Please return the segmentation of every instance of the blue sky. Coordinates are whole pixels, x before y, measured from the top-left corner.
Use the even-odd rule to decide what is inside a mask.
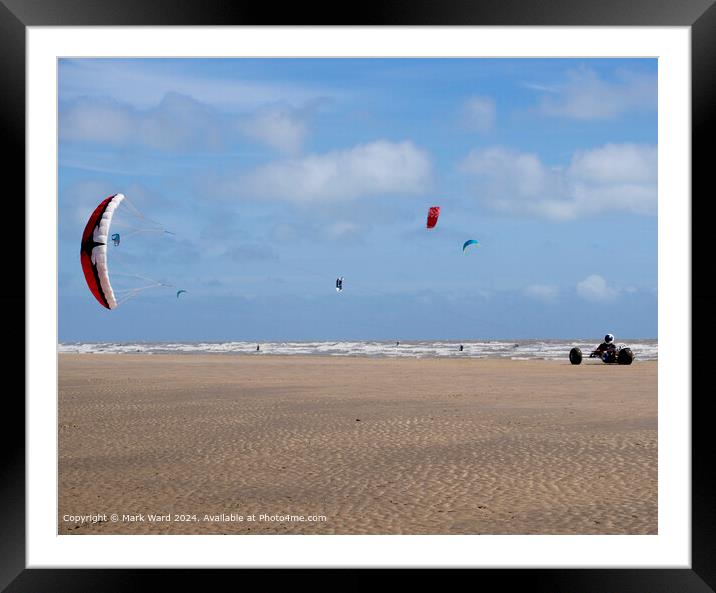
[[[646,59],[62,59],[59,66],[59,331],[60,341],[270,340],[576,338],[614,333],[618,339],[657,337],[657,61]],[[100,307],[87,288],[79,261],[79,241],[89,214],[105,196],[123,192],[132,204],[115,219],[125,239],[109,253],[111,274],[130,287],[135,275],[172,285],[144,291],[112,311]],[[174,234],[131,231],[155,224],[136,220],[120,227],[132,207]],[[442,206],[437,228],[425,229],[427,209]],[[345,277],[343,293],[334,292],[336,276]],[[477,239],[480,245],[460,251],[466,239]]]

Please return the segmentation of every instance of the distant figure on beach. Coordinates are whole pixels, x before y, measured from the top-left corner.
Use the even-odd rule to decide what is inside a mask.
[[[256,350],[257,352],[260,351],[260,347],[257,343]]]
[[[459,351],[462,352],[464,350],[463,345],[460,345],[459,347]]]
[[[398,341],[396,341],[396,346],[399,346],[400,344],[400,342]]]

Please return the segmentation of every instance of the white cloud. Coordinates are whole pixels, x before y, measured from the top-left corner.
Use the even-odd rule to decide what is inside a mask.
[[[475,96],[468,100],[463,107],[462,112],[462,120],[465,127],[469,130],[484,133],[493,129],[496,119],[496,108],[495,101],[489,97]]]
[[[139,132],[144,143],[152,148],[163,149],[182,149],[186,148],[216,150],[220,149],[224,144],[226,139],[221,117],[208,106],[197,101],[188,96],[172,93],[168,93],[157,107],[146,112],[142,118]]]
[[[129,105],[105,98],[82,98],[63,106],[60,112],[60,137],[64,140],[119,146],[139,146],[162,150],[179,151],[184,150],[215,151],[237,141],[243,136],[286,154],[295,154],[300,151],[308,132],[308,108],[300,110],[284,106],[265,107],[244,116],[228,116],[188,96],[169,92],[158,104],[149,109],[140,110]]]
[[[98,99],[82,98],[63,108],[60,113],[59,131],[61,139],[66,140],[124,146],[136,145],[163,150],[183,150],[187,149],[216,150],[223,146],[227,138],[222,117],[209,107],[187,96],[169,92],[154,108],[142,111],[109,99]]]
[[[301,203],[351,199],[380,194],[406,195],[423,193],[429,186],[431,179],[431,167],[428,154],[408,141],[397,143],[381,140],[369,144],[359,145],[350,149],[279,161],[260,168],[237,183],[230,183],[221,188],[222,193],[238,193],[240,187],[257,197],[283,199]]]
[[[325,229],[325,235],[331,239],[354,239],[359,237],[360,231],[360,227],[353,223],[345,221],[341,221],[328,225]]]
[[[239,120],[239,131],[257,141],[281,152],[289,154],[295,154],[299,152],[307,136],[308,126],[303,112],[287,107],[273,106],[260,109],[252,115]]]
[[[551,302],[555,300],[559,293],[558,287],[551,285],[536,284],[528,286],[525,290],[525,294],[530,297],[545,302]]]
[[[584,299],[591,302],[612,302],[618,297],[619,290],[608,286],[606,280],[600,275],[594,274],[577,283],[576,288],[578,295]]]
[[[631,144],[608,144],[600,148],[587,151],[578,151],[573,157],[570,166],[570,176],[576,180],[604,185],[619,183],[651,183],[657,179],[657,147]]]
[[[60,112],[59,127],[60,137],[64,139],[105,143],[115,145],[129,144],[136,133],[139,123],[138,114],[130,108],[108,99],[101,101],[81,99],[67,109]]]
[[[228,112],[259,108],[268,103],[279,101],[295,105],[306,104],[317,99],[341,97],[343,93],[334,89],[282,80],[260,82],[238,77],[229,79],[208,75],[202,75],[200,60],[196,60],[195,75],[176,70],[169,60],[157,59],[127,60],[113,58],[107,59],[60,59],[59,89],[61,101],[72,101],[84,97],[121,97],[122,101],[136,108],[148,109],[157,104],[166,94],[176,93],[192,97],[197,101]]]
[[[655,214],[657,207],[657,147],[649,145],[627,144],[608,144],[599,148],[576,152],[567,167],[547,167],[535,154],[519,152],[500,147],[473,150],[461,163],[460,169],[475,179],[475,192],[481,202],[495,211],[560,220],[567,220],[613,210],[644,214]]]
[[[634,110],[655,110],[657,105],[657,76],[625,71],[618,72],[616,82],[602,80],[595,71],[585,68],[567,72],[567,82],[559,87],[556,93],[550,87],[549,94],[541,97],[538,108],[539,112],[547,116],[581,119],[611,119]]]
[[[553,93],[557,93],[561,91],[558,87],[554,86],[540,84],[528,83],[523,83],[522,85],[523,87],[542,92]]]
[[[223,255],[235,262],[254,261],[258,261],[279,260],[277,254],[269,247],[265,245],[255,244],[241,244],[229,247],[225,250]]]

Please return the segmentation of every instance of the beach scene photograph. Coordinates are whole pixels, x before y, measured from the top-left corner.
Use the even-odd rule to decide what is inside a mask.
[[[58,238],[57,535],[658,535],[658,375],[657,58],[231,58],[62,58],[58,60]]]

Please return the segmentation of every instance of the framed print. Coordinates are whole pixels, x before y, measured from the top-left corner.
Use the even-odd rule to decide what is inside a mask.
[[[24,244],[23,259],[8,253],[3,301],[8,311],[24,307],[25,401],[6,397],[7,418],[25,418],[25,437],[5,433],[1,583],[8,591],[121,590],[141,579],[149,590],[176,576],[204,583],[213,568],[481,568],[502,582],[545,590],[714,590],[714,515],[706,398],[694,380],[705,350],[692,337],[694,263],[703,258],[692,223],[693,198],[703,190],[712,121],[716,9],[708,0],[669,7],[576,4],[496,3],[366,7],[356,23],[342,25],[329,13],[276,16],[215,5],[52,4],[5,2],[0,8],[3,54],[3,127],[11,188],[7,203],[5,245]],[[21,364],[19,340],[7,340],[8,369]]]

